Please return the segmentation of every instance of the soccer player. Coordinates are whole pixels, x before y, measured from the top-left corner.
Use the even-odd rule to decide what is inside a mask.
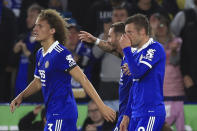
[[[121,76],[119,84],[119,115],[117,123],[114,131],[115,131],[119,130],[119,126],[124,114],[127,104],[129,96],[129,91],[132,84],[132,75],[130,74],[126,64],[127,62],[123,56],[123,53],[121,48],[120,47],[119,41],[123,33],[124,35],[125,31],[125,27],[123,22],[118,22],[111,25],[108,33],[108,37],[107,41],[104,41],[97,38],[93,36],[90,33],[83,31],[82,30],[80,35],[79,35],[81,40],[86,42],[93,43],[94,43],[100,47],[100,48],[109,53],[111,53],[117,56],[122,58],[121,69]]]
[[[140,14],[136,14],[128,18],[125,23],[125,30],[126,34],[122,35],[120,41],[120,45],[123,50],[124,55],[126,60],[127,60],[130,72],[132,74],[133,78],[132,92],[130,93],[129,102],[131,99],[132,104],[127,106],[127,111],[132,111],[131,119],[126,115],[124,116],[120,126],[120,131],[125,131],[127,128],[129,122],[129,131],[134,131],[138,130],[143,131],[147,130],[148,131],[157,131],[161,130],[165,120],[165,114],[166,116],[165,109],[163,99],[163,84],[165,68],[165,58],[166,60],[165,52],[161,44],[153,40],[150,36],[150,31],[149,22],[146,16]],[[134,52],[131,51],[131,46],[138,49]]]
[[[67,39],[66,35],[68,34],[66,26],[68,25],[61,16],[56,11],[51,9],[43,10],[38,17],[33,30],[35,39],[41,43],[42,48],[38,50],[37,55],[36,69],[34,74],[35,78],[34,79],[23,92],[22,92],[11,102],[10,106],[11,112],[14,112],[16,106],[19,107],[23,99],[27,97],[36,92],[42,88],[45,103],[47,123],[46,124],[44,130],[54,131],[77,131],[76,124],[78,115],[77,111],[77,107],[71,88],[71,76],[80,83],[87,93],[93,100],[96,104],[104,117],[108,121],[114,121],[115,117],[115,112],[104,104],[93,87],[92,85],[73,59],[71,53],[63,46]]]

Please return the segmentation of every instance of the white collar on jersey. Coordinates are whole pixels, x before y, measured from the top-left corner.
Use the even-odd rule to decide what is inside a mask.
[[[148,42],[144,44],[141,48],[137,50],[137,54],[138,53],[142,50],[146,48],[151,44],[153,43],[153,38],[149,38]]]
[[[45,54],[44,51],[43,47],[42,46],[42,51],[43,57],[47,55],[47,54],[52,52],[52,50],[60,43],[57,41],[55,41],[48,49]]]

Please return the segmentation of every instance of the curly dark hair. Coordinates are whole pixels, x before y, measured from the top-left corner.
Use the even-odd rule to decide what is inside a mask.
[[[69,32],[67,28],[68,27],[68,23],[66,21],[56,10],[52,9],[45,9],[47,10],[42,10],[38,17],[42,20],[47,20],[47,21],[51,28],[54,28],[56,31],[54,35],[54,39],[58,41],[62,44],[65,45],[66,41],[67,43],[68,38],[68,34]]]

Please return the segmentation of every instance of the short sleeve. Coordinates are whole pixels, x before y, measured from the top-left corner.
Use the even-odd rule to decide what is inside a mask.
[[[73,58],[72,54],[67,50],[65,48],[65,50],[61,52],[58,56],[55,61],[55,63],[58,68],[58,69],[63,70],[67,72],[69,71],[77,65],[74,59]]]

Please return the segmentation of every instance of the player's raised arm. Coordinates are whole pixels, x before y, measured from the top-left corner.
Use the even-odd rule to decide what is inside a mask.
[[[86,76],[78,66],[75,67],[69,71],[70,75],[76,80],[80,83],[85,90],[86,92],[92,99],[97,105],[103,116],[107,121],[112,121],[113,123],[114,119],[115,121],[116,115],[115,111],[110,108],[103,103],[103,102],[97,93],[93,86],[89,81]]]
[[[19,107],[23,100],[25,98],[35,93],[41,89],[41,84],[40,79],[36,78],[34,78],[34,80],[29,84],[27,88],[23,91],[11,102],[10,107],[10,111],[13,113],[17,106],[18,107]]]
[[[108,42],[95,37],[91,34],[85,31],[80,31],[79,38],[80,40],[88,43],[92,43],[98,46],[103,50],[110,53],[114,51],[115,48],[112,44]]]

